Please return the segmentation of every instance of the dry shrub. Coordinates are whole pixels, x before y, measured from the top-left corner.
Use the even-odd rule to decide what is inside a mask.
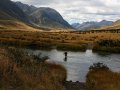
[[[92,70],[89,71],[87,75],[86,83],[89,89],[90,90],[120,90],[120,73],[112,72],[112,71],[108,69],[109,68],[104,65],[101,65],[104,67],[97,67],[99,66],[95,67],[91,66],[93,67]]]
[[[46,62],[39,62],[36,60],[34,60],[32,56],[29,56],[24,52],[25,51],[18,48],[8,48],[4,49],[0,49],[0,81],[1,79],[0,85],[0,89],[7,90],[65,90],[63,83],[66,79],[66,71],[64,67],[63,66],[50,63]]]

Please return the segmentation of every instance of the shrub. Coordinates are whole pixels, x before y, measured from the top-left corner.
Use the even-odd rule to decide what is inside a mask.
[[[120,53],[120,41],[118,40],[99,40],[94,44],[93,51],[102,51],[116,53]]]
[[[66,79],[66,71],[64,67],[60,65],[50,63],[46,62],[39,62],[34,58],[32,56],[28,56],[28,54],[22,49],[11,47],[10,48],[2,49],[0,47],[0,81],[0,90],[65,90],[63,83]],[[38,59],[41,60],[41,58]]]
[[[102,63],[98,62],[99,63],[95,63],[91,66],[89,68],[90,71],[95,70],[101,69],[108,70],[110,69],[107,67],[108,66]]]
[[[107,66],[102,63],[97,63],[91,66],[86,78],[86,85],[88,88],[88,90],[120,90],[120,73],[112,72]]]

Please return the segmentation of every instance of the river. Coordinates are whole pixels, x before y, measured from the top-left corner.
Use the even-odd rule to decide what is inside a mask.
[[[105,64],[112,70],[116,72],[119,72],[120,70],[120,54],[116,54],[104,53],[93,53],[92,50],[88,50],[85,52],[73,52],[69,51],[68,54],[67,58],[65,59],[64,51],[59,51],[55,49],[51,50],[29,50],[29,53],[36,55],[42,54],[40,55],[43,56],[47,56],[49,57],[49,61],[52,62],[63,65],[66,68],[67,72],[67,80],[69,81],[71,80],[75,82],[76,81],[85,82],[86,78],[86,76],[88,72],[90,65],[92,65],[94,63],[100,62]]]

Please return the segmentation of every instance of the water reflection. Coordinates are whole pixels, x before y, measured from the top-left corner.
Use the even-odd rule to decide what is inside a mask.
[[[64,52],[65,57],[64,60],[66,63],[67,61],[67,57],[68,53],[66,52]]]
[[[67,57],[66,58],[65,56],[64,61],[67,62]]]
[[[96,52],[98,53],[94,52],[91,53],[98,54],[99,56],[106,57],[112,54],[113,53],[105,52],[104,52],[100,51],[102,52]]]

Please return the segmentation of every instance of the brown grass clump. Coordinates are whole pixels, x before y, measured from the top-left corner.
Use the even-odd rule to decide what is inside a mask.
[[[99,40],[95,43],[97,44],[94,44],[93,50],[96,51],[103,51],[116,53],[120,53],[120,40]]]
[[[5,48],[0,48],[0,82],[0,90],[65,90],[63,83],[66,79],[66,72],[65,68],[59,65],[54,64],[46,62],[38,62],[38,61],[33,59],[32,56],[28,56],[23,50],[14,48],[9,48],[3,49]]]
[[[101,68],[96,68],[94,67],[93,69],[88,72],[87,77],[86,83],[89,89],[90,90],[120,90],[120,73],[113,72],[107,68],[105,68],[106,66],[103,68],[99,67]]]

